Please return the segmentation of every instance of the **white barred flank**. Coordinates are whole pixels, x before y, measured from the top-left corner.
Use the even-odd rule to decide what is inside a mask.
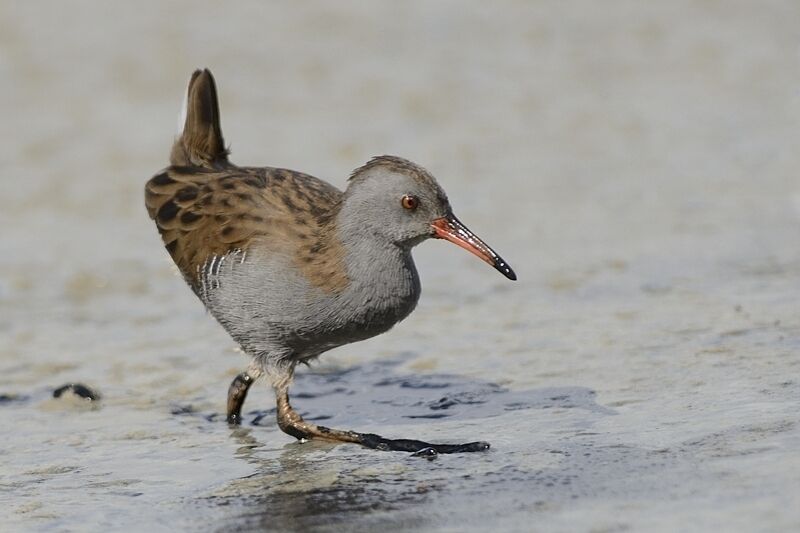
[[[220,288],[220,284],[222,269],[225,262],[230,260],[229,269],[234,264],[243,264],[246,258],[246,251],[239,249],[235,249],[223,255],[214,255],[208,258],[202,265],[198,265],[196,269],[197,281],[198,281],[200,297],[206,302],[210,291],[215,290]]]

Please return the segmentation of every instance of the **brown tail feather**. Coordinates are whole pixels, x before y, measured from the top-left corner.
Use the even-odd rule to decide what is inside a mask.
[[[193,166],[216,167],[227,163],[228,152],[225,147],[220,125],[220,120],[217,93],[214,78],[208,69],[195,71],[190,79],[185,106],[185,122],[182,134],[174,143],[170,158],[171,166]]]

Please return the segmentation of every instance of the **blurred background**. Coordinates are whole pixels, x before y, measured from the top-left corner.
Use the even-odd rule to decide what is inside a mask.
[[[530,530],[534,523],[544,531],[698,530],[785,531],[800,527],[800,427],[796,410],[800,399],[800,4],[791,0],[749,1],[451,2],[0,2],[0,425],[0,519],[9,529],[319,529]],[[143,183],[166,164],[188,78],[198,66],[212,69],[220,91],[223,132],[237,164],[287,167],[316,175],[343,189],[349,172],[376,154],[397,154],[428,167],[447,191],[458,216],[510,262],[520,279],[513,284],[458,248],[431,241],[415,250],[424,290],[417,312],[385,336],[335,350],[298,377],[299,410],[332,424],[399,437],[492,441],[491,453],[426,460],[322,443],[296,444],[275,428],[272,395],[263,387],[250,394],[246,424],[230,429],[221,419],[228,382],[247,363],[175,272],[143,205]],[[103,394],[99,404],[50,398],[53,388],[68,382],[83,382]]]

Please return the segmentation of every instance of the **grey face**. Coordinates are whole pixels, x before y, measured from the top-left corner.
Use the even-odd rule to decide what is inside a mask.
[[[501,257],[454,216],[445,193],[430,174],[422,168],[406,160],[390,156],[383,156],[374,159],[355,171],[346,192],[340,218],[350,235],[368,236],[406,248],[410,248],[428,238],[433,237],[447,240],[467,250],[492,266],[509,279],[516,280],[516,274]]]
[[[343,208],[358,213],[361,224],[367,225],[374,233],[400,246],[412,246],[434,235],[432,224],[435,220],[446,216],[450,210],[449,202],[444,192],[430,176],[410,175],[402,170],[398,170],[378,167],[371,169],[354,179],[348,187]]]

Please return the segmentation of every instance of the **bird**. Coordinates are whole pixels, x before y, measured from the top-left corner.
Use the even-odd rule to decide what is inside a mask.
[[[434,444],[412,439],[388,439],[375,434],[329,428],[304,420],[290,404],[288,391],[297,365],[310,362],[328,350],[382,334],[412,313],[420,297],[421,283],[411,252],[416,245],[431,238],[445,239],[476,255],[512,281],[517,275],[502,258],[456,218],[445,192],[427,169],[399,156],[377,155],[351,173],[344,191],[311,175],[283,168],[239,166],[232,163],[222,135],[216,82],[209,69],[197,69],[190,78],[183,108],[183,128],[173,143],[168,166],[149,179],[145,186],[145,203],[150,218],[155,222],[165,247],[186,282],[216,320],[251,359],[245,371],[236,376],[228,388],[227,421],[232,424],[242,423],[241,409],[251,385],[264,376],[276,393],[277,427],[298,440],[319,439],[360,444],[373,449],[405,451],[423,455],[487,450],[490,444],[480,441],[461,444]]]

